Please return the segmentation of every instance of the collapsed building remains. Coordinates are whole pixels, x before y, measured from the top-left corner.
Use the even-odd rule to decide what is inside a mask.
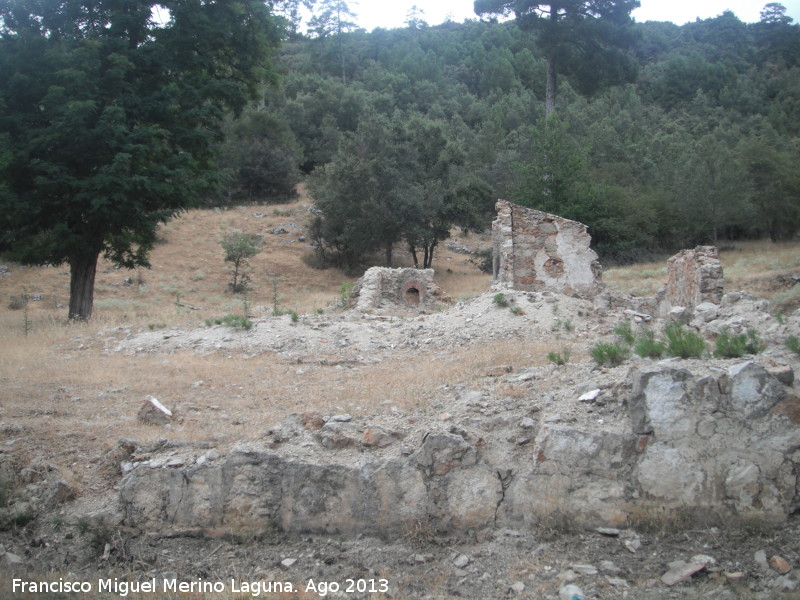
[[[434,282],[434,269],[429,269],[372,267],[358,280],[353,290],[352,299],[355,309],[364,312],[384,308],[432,309],[441,304],[451,302],[450,297]]]
[[[516,205],[500,199],[496,204],[497,216],[492,226],[494,250],[494,261],[493,276],[496,282],[523,291],[550,291],[572,295],[594,296],[601,288],[601,269],[597,255],[590,247],[591,238],[585,225],[554,215]]]

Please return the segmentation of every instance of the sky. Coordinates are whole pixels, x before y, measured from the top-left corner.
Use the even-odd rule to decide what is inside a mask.
[[[424,20],[430,25],[435,25],[449,19],[459,23],[467,19],[478,19],[473,10],[473,0],[380,0],[352,0],[348,3],[357,15],[359,25],[369,31],[377,27],[389,28],[402,27],[411,6],[416,5],[424,11]],[[703,19],[718,16],[726,10],[732,10],[743,22],[756,22],[760,20],[760,13],[764,5],[773,0],[640,0],[642,6],[632,13],[637,22],[652,21],[671,21],[680,25],[698,18]],[[787,15],[793,18],[795,23],[800,22],[800,0],[786,0],[781,2],[787,9]]]

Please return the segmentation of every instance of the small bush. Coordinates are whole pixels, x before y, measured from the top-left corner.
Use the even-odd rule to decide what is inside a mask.
[[[664,334],[666,338],[666,350],[668,355],[685,359],[690,358],[698,358],[702,356],[706,350],[706,344],[702,337],[692,332],[685,329],[680,324],[674,323],[666,327]]]
[[[757,354],[765,349],[765,345],[760,339],[755,331],[751,330],[746,334],[733,335],[728,329],[723,329],[720,333],[716,341],[714,356],[725,358],[739,358],[746,354]]]
[[[499,307],[505,308],[509,306],[509,302],[504,293],[497,293],[493,298],[493,303]]]
[[[290,314],[291,322],[293,323],[297,323],[299,319],[298,313],[296,311],[292,311],[288,314]]]
[[[232,281],[227,285],[233,293],[242,293],[246,291],[250,278],[243,270],[247,265],[248,259],[261,252],[261,245],[263,241],[260,236],[248,234],[238,230],[233,230],[224,236],[220,243],[225,253],[225,262],[233,262],[232,275]]]
[[[570,349],[564,349],[560,352],[549,352],[547,355],[547,359],[551,362],[558,366],[562,366],[568,363],[570,358]]]
[[[227,315],[221,319],[222,323],[229,327],[238,328],[242,328],[248,330],[252,328],[253,324],[250,320],[243,316],[237,315]]]
[[[798,355],[800,355],[800,339],[796,336],[791,336],[785,340],[785,344],[788,349]]]
[[[629,349],[621,343],[598,343],[590,352],[591,357],[600,365],[618,366],[624,362],[629,357]]]
[[[631,324],[629,320],[626,320],[621,323],[615,327],[614,332],[623,342],[630,346],[634,345],[636,340]]]
[[[210,327],[214,325],[224,325],[235,328],[242,328],[248,330],[252,328],[253,324],[250,320],[245,317],[238,315],[228,315],[224,317],[213,319],[206,319],[205,322],[206,326]]]
[[[20,296],[12,296],[8,306],[9,310],[21,310],[28,305],[28,298],[27,294]]]
[[[645,358],[661,358],[664,354],[666,350],[666,346],[663,342],[655,340],[655,333],[651,330],[645,330],[640,333],[636,340],[634,351],[638,356]]]
[[[440,536],[438,535],[434,525],[430,521],[410,520],[403,524],[402,533],[404,539],[410,544],[414,546],[427,546],[436,541]]]
[[[523,310],[518,306],[511,306],[509,309],[511,313],[517,316],[520,316],[525,314]]]
[[[347,307],[348,306],[353,294],[354,283],[349,281],[345,281],[340,285],[339,292],[339,298],[340,302],[343,307]]]

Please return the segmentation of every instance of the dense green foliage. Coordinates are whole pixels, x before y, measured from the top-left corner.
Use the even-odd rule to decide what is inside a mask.
[[[630,80],[636,72],[635,62],[625,51],[634,38],[630,13],[641,4],[638,0],[562,0],[554,5],[550,0],[543,2],[536,0],[474,0],[475,12],[480,15],[514,15],[518,26],[523,30],[535,32],[537,45],[546,60],[547,68],[545,109],[550,116],[555,109],[557,74],[564,73],[572,76],[573,83],[581,93],[591,94],[606,85]]]
[[[225,111],[241,112],[266,74],[268,52],[279,43],[280,31],[265,5],[257,0],[228,0],[224,3],[201,0],[95,0],[88,2],[1,0],[0,9],[0,167],[3,178],[0,193],[0,246],[11,249],[12,257],[29,264],[70,264],[71,276],[69,317],[86,320],[91,314],[97,260],[101,253],[122,267],[146,266],[158,225],[209,194],[217,181],[213,149],[221,138],[220,128]],[[164,17],[164,23],[154,18],[157,10]]]
[[[682,26],[651,22],[635,25],[626,36],[625,68],[616,79],[598,72],[597,85],[589,85],[577,55],[561,70],[555,114],[545,119],[547,53],[535,28],[522,29],[516,21],[450,23],[430,28],[414,18],[407,28],[294,39],[284,47],[279,65],[283,75],[281,91],[266,106],[284,115],[298,147],[300,169],[308,174],[319,168],[313,188],[321,209],[316,230],[340,263],[357,264],[370,252],[405,239],[406,232],[389,225],[419,208],[419,190],[442,197],[434,185],[441,160],[419,169],[416,146],[428,139],[447,148],[448,175],[444,187],[454,189],[468,173],[471,186],[488,186],[489,198],[501,197],[587,223],[594,244],[605,261],[626,261],[697,244],[756,237],[792,238],[800,226],[800,32],[780,5],[772,5],[760,23],[744,24],[731,12]],[[375,223],[366,229],[346,221],[363,210],[359,223]],[[417,186],[396,186],[405,176]],[[488,226],[486,206],[477,210]],[[419,123],[417,135],[404,124]],[[398,157],[417,166],[397,164]],[[616,83],[635,76],[634,83]]]

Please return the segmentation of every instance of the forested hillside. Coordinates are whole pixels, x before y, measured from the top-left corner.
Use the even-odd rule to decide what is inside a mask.
[[[560,77],[554,118],[545,119],[546,63],[538,48],[535,32],[521,30],[516,22],[476,21],[430,27],[414,18],[402,29],[365,31],[319,30],[314,37],[296,36],[284,45],[279,61],[281,85],[267,93],[263,103],[232,124],[223,162],[233,177],[226,196],[234,201],[286,197],[299,177],[310,174],[311,189],[323,212],[316,233],[328,258],[350,264],[366,253],[405,239],[418,249],[433,248],[454,222],[473,228],[486,225],[493,200],[502,197],[588,223],[598,250],[608,259],[633,259],[653,251],[752,237],[792,238],[800,223],[800,31],[780,4],[766,5],[760,23],[744,24],[732,12],[680,26],[660,22],[634,23],[627,62],[612,82],[601,69]]]

